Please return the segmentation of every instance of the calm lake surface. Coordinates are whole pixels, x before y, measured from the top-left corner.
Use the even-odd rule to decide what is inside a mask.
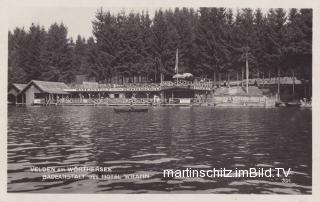
[[[308,109],[290,108],[221,108],[199,107],[166,107],[150,108],[148,113],[114,113],[111,107],[78,107],[8,107],[8,192],[78,193],[238,193],[245,194],[249,193],[266,194],[311,194],[312,176],[312,111]],[[186,178],[163,178],[163,169],[218,169],[222,168],[231,169],[247,169],[251,167],[258,168],[292,168],[288,178]],[[43,180],[42,175],[47,174],[63,174],[63,172],[32,172],[31,167],[44,167],[69,168],[74,166],[83,167],[101,166],[111,168],[112,172],[103,174],[109,174],[109,179],[102,178],[101,174],[96,172],[86,172],[85,174],[98,174],[99,179],[71,179]],[[110,179],[111,174],[135,174],[139,176],[148,175],[148,178],[120,179]],[[77,174],[70,172],[64,172],[68,174]]]

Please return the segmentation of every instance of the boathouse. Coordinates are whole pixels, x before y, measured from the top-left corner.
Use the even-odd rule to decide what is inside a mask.
[[[196,82],[192,82],[184,80],[180,80],[176,82],[168,81],[161,83],[161,99],[164,103],[175,104],[190,104],[195,101],[205,101],[211,93],[212,89],[212,83],[208,82],[206,83]]]
[[[21,91],[25,88],[27,84],[19,84],[13,83],[10,87],[8,93],[8,103],[11,104],[17,104],[22,103],[22,99],[21,98],[23,97],[19,96],[18,96]]]
[[[19,96],[21,96],[22,101],[25,105],[44,104],[42,105],[47,104],[45,105],[51,104],[55,102],[60,98],[65,96],[69,94],[69,93],[64,90],[69,89],[69,88],[65,83],[61,82],[54,82],[44,81],[32,80],[23,88],[19,94]]]

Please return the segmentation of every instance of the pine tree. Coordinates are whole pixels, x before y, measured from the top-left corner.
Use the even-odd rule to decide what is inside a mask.
[[[32,79],[72,82],[76,74],[86,74],[102,82],[132,82],[149,81],[158,82],[171,79],[174,72],[176,50],[179,49],[179,73],[189,72],[197,76],[210,78],[215,80],[218,74],[219,81],[229,79],[231,77],[239,79],[239,71],[243,76],[247,60],[250,68],[250,77],[265,77],[265,74],[284,75],[294,75],[300,79],[312,81],[312,9],[290,9],[288,14],[282,9],[270,9],[265,16],[260,9],[253,10],[248,8],[239,10],[234,14],[232,9],[218,8],[201,8],[197,11],[186,8],[176,8],[172,10],[157,10],[152,20],[147,12],[127,14],[123,11],[115,15],[101,9],[97,11],[93,25],[93,37],[86,40],[79,35],[74,43],[67,36],[67,28],[62,24],[53,23],[47,31],[41,26],[32,24],[27,32],[23,29],[18,28],[8,33],[9,41],[9,82],[27,82]]]
[[[86,49],[87,56],[86,57],[86,62],[85,62],[87,65],[85,69],[83,70],[83,74],[87,75],[89,77],[97,79],[99,78],[99,67],[100,69],[99,61],[96,59],[99,58],[99,51],[93,37],[89,37],[86,44],[87,44]]]
[[[38,25],[39,26],[35,26],[33,23],[30,28],[30,30],[27,36],[28,46],[28,62],[25,63],[26,67],[26,71],[28,75],[27,80],[37,79],[41,79],[41,75],[42,73],[40,56],[45,42],[46,35],[46,31]]]
[[[254,24],[253,31],[254,31],[253,35],[254,43],[252,44],[252,48],[254,51],[256,65],[255,69],[256,67],[258,74],[259,76],[261,71],[262,72],[262,76],[264,79],[268,71],[267,60],[265,59],[266,45],[267,34],[266,29],[266,18],[262,13],[261,9],[256,9],[254,15]]]
[[[97,47],[99,54],[97,58],[97,71],[96,73],[98,81],[111,82],[111,80],[116,73],[114,66],[117,64],[117,60],[121,58],[120,57],[118,48],[121,41],[121,30],[118,28],[121,28],[121,16],[117,19],[112,15],[108,12],[105,13],[101,8],[96,14],[96,18],[93,24],[93,33],[96,39]]]
[[[47,34],[44,47],[41,53],[40,60],[41,58],[41,68],[43,71],[41,76],[44,80],[55,81],[60,81],[69,82],[74,80],[74,76],[72,68],[72,50],[70,46],[69,40],[67,37],[67,28],[62,24],[59,25],[55,23],[50,26]]]
[[[195,25],[196,15],[195,15],[193,10],[192,9],[182,8],[183,9],[176,8],[173,13],[172,20],[168,20],[175,28],[179,37],[177,46],[179,54],[179,70],[181,70],[181,72],[189,72],[193,73],[194,62],[196,59],[194,54],[193,54],[195,47],[194,48],[195,35],[194,28],[195,30]]]
[[[285,72],[285,48],[286,50],[285,41],[286,41],[285,36],[286,28],[285,24],[287,19],[286,14],[284,10],[280,8],[274,10],[270,9],[268,13],[268,20],[267,24],[268,32],[268,39],[267,37],[268,48],[266,52],[266,57],[269,61],[269,65],[275,67],[273,68],[277,71],[278,81],[278,95],[279,95],[278,99],[280,99],[280,85],[281,67],[283,72],[284,70]]]
[[[226,17],[226,13],[224,8],[200,8],[200,13],[199,22],[196,33],[197,33],[196,41],[199,51],[198,53],[199,63],[197,64],[199,69],[202,73],[202,76],[207,75],[211,75],[211,79],[217,71],[218,75],[219,83],[220,84],[222,73],[228,72],[231,66],[231,52],[230,45],[228,39],[228,27]]]
[[[73,49],[72,66],[74,73],[74,75],[81,74],[85,74],[87,69],[88,64],[87,62],[88,52],[87,52],[88,50],[86,42],[86,39],[78,35]]]
[[[118,61],[115,68],[120,75],[128,77],[130,82],[135,82],[136,76],[141,74],[141,68],[140,64],[142,59],[139,49],[141,48],[141,43],[142,39],[141,39],[139,31],[140,21],[140,16],[130,12],[129,17],[123,16],[122,20],[121,33],[121,40],[119,46],[119,54]]]
[[[152,50],[156,69],[155,80],[157,82],[170,78],[174,74],[174,70],[175,52],[177,48],[178,35],[177,31],[173,25],[169,21],[173,15],[172,11],[168,10],[164,12],[160,10],[155,13],[155,16],[153,21],[152,32]]]
[[[142,13],[141,18],[139,35],[140,33],[140,47],[139,49],[142,59],[140,62],[141,69],[142,73],[144,76],[144,81],[150,81],[150,80],[154,74],[154,69],[153,64],[154,64],[152,52],[152,35],[151,26],[152,22],[149,16],[148,12],[144,13],[146,14]]]
[[[26,68],[25,64],[27,60],[27,52],[28,52],[26,44],[27,40],[26,41],[27,35],[27,34],[24,29],[17,28],[12,32],[14,33],[9,32],[8,37],[8,82],[11,83],[24,83],[28,81],[27,78]]]
[[[303,59],[302,62],[300,69],[304,72],[304,78],[308,79],[311,84],[312,78],[312,9],[302,9],[300,10],[301,16],[301,29],[304,37],[302,37],[300,43],[299,42],[299,47],[301,50]]]

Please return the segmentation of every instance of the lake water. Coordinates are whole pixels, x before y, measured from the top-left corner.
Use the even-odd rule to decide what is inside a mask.
[[[312,176],[312,111],[308,109],[290,108],[225,108],[197,107],[164,107],[152,108],[146,113],[114,113],[111,107],[78,107],[8,107],[8,192],[78,193],[206,193],[311,194]],[[247,169],[252,168],[280,168],[291,169],[289,177],[261,178],[212,178],[208,177],[178,178],[163,178],[163,169],[218,169],[222,168],[231,169]],[[50,171],[42,172],[36,172],[30,169],[36,167],[42,168],[47,167],[61,168],[90,167],[97,166],[108,167],[112,172],[81,172],[89,177],[96,173],[99,179],[43,179],[44,174],[77,174],[77,172]],[[122,177],[127,174],[135,174],[135,178],[129,179]],[[112,179],[112,176],[120,176],[120,179]]]

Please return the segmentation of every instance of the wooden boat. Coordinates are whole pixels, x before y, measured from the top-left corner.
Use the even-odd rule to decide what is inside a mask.
[[[148,108],[137,108],[131,107],[129,108],[114,108],[114,112],[118,113],[125,112],[147,112],[148,110]]]
[[[286,105],[288,107],[300,107],[301,103],[295,102],[287,102]]]
[[[300,100],[300,107],[303,108],[312,108],[312,100],[308,101],[306,100],[308,99],[304,98]]]

